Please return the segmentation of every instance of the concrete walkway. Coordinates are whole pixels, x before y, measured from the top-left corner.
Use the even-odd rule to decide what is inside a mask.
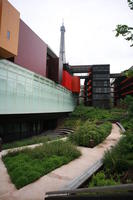
[[[19,190],[17,190],[13,184],[11,182],[6,169],[1,159],[0,160],[0,200],[43,200],[46,192],[55,190],[59,190],[63,188],[67,185],[75,178],[81,175],[90,166],[90,168],[93,164],[104,156],[104,152],[108,149],[109,149],[116,144],[119,140],[121,136],[119,127],[115,124],[113,124],[112,130],[110,135],[108,136],[104,142],[94,148],[90,148],[78,147],[82,154],[79,158],[61,167],[42,177],[38,180],[35,182],[24,187]],[[2,153],[2,151],[0,155],[1,157]]]

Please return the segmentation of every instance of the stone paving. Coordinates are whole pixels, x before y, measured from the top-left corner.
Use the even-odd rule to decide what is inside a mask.
[[[7,153],[7,150],[1,152],[0,155],[0,200],[43,200],[46,192],[55,190],[59,190],[63,188],[67,185],[75,178],[79,176],[84,173],[84,171],[90,167],[97,161],[102,158],[103,158],[105,151],[106,151],[116,144],[119,140],[121,136],[121,132],[119,128],[116,124],[113,124],[111,133],[106,139],[104,142],[93,148],[78,147],[82,154],[79,158],[74,160],[67,164],[57,169],[42,177],[33,183],[30,184],[18,190],[15,187],[12,183],[5,167],[1,159],[1,156]],[[32,148],[36,146],[31,145],[33,146]]]

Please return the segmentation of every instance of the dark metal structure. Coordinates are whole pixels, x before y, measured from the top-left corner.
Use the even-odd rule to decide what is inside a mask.
[[[93,67],[88,70],[88,76],[89,77],[85,78],[84,87],[84,101],[85,105],[93,106],[98,107],[109,108],[110,106],[110,66],[108,65],[93,65]]]
[[[107,186],[88,188],[84,188],[73,190],[67,190],[48,192],[46,194],[45,200],[57,200],[55,199],[61,200],[65,200],[65,199],[69,200],[73,199],[74,200],[86,200],[84,199],[91,200],[126,200],[132,200],[133,198],[133,184],[122,184],[124,185],[111,186]]]
[[[110,106],[110,66],[108,65],[103,65],[99,66],[93,66],[92,71],[92,104],[94,107],[98,107],[109,108]]]
[[[132,95],[133,97],[133,77],[127,77],[124,75],[122,75],[115,79],[114,83],[113,81],[114,92],[113,90],[114,96],[114,105],[118,105],[121,99],[123,99],[128,95]]]
[[[84,96],[84,101],[85,105],[95,106],[98,107],[102,107],[106,108],[110,107],[110,105],[111,93],[112,93],[110,85],[110,79],[120,79],[118,78],[122,75],[119,73],[114,73],[110,74],[110,66],[108,65],[103,64],[101,65],[85,65],[69,66],[69,69],[71,73],[81,73],[80,76],[79,74],[80,79],[85,79],[84,86],[84,93],[83,98]],[[82,75],[82,73],[88,73],[86,74],[88,75]]]
[[[121,74],[119,73],[112,73],[111,75],[110,73],[110,78],[117,78],[121,76]]]
[[[92,67],[94,65],[77,65],[75,66],[69,66],[69,70],[70,69],[72,73],[88,73],[88,72]]]

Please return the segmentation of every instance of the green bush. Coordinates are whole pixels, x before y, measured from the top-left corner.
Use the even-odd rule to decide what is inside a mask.
[[[45,143],[44,145],[37,147],[33,149],[26,149],[19,152],[14,152],[10,153],[7,155],[2,157],[2,158],[10,176],[12,181],[16,186],[18,189],[36,180],[42,176],[59,167],[65,164],[66,164],[72,160],[79,157],[81,155],[79,151],[77,150],[75,146],[68,142],[59,141],[55,141],[57,142]]]
[[[125,129],[125,130],[129,131],[127,130],[132,131],[133,131],[133,118],[132,117],[128,117],[125,119],[121,120],[121,122],[122,124]]]
[[[105,156],[104,157],[104,169],[108,175],[111,174],[119,174],[126,173],[128,170],[133,168],[133,97],[131,96],[126,96],[124,100],[121,101],[121,103],[126,109],[125,114],[126,112],[126,117],[124,117],[121,121],[122,124],[126,130],[126,131],[124,134],[124,135],[117,145],[110,151],[112,152],[106,152]]]
[[[88,120],[88,119],[92,121],[95,120],[102,120],[106,121],[110,120],[113,121],[117,120],[122,117],[125,113],[125,110],[116,108],[110,109],[111,110],[96,108],[82,105],[78,105],[80,106],[77,106],[75,110],[70,115],[69,119],[81,119],[83,121]]]
[[[84,122],[80,119],[71,118],[67,118],[64,123],[63,127],[67,128],[71,128],[77,130],[83,123]]]
[[[116,185],[120,184],[120,181],[118,181],[116,182],[112,177],[110,178],[106,178],[104,172],[105,171],[100,171],[102,172],[99,172],[95,175],[93,175],[92,179],[89,185],[89,187],[101,186],[105,186]]]
[[[124,99],[123,101],[122,99],[122,104],[126,106],[125,107],[128,109],[129,115],[129,116],[133,117],[133,96],[127,95]]]
[[[69,140],[76,144],[80,146],[91,147],[92,147],[92,142],[94,147],[96,145],[98,144],[104,140],[110,133],[112,127],[110,122],[106,122],[100,125],[97,125],[96,122],[91,123],[93,122],[86,121],[77,131],[69,136]]]
[[[106,152],[106,153],[104,157],[104,169],[109,173],[107,174],[120,173],[127,171],[129,167],[130,168],[133,167],[133,134],[132,134],[129,132],[126,133],[126,134],[112,150],[111,152]]]

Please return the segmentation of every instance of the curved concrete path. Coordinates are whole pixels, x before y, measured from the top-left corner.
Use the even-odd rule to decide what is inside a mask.
[[[106,139],[104,142],[93,148],[78,147],[82,153],[82,156],[81,156],[77,159],[57,169],[42,177],[38,180],[18,190],[15,187],[11,182],[9,176],[5,167],[1,159],[0,160],[0,200],[43,200],[46,192],[55,190],[59,190],[67,185],[75,178],[79,176],[96,162],[104,156],[104,152],[109,149],[116,144],[119,140],[121,136],[120,132],[121,132],[119,127],[115,124],[113,124],[111,133]],[[5,152],[4,151],[0,153],[0,158],[3,153]]]

